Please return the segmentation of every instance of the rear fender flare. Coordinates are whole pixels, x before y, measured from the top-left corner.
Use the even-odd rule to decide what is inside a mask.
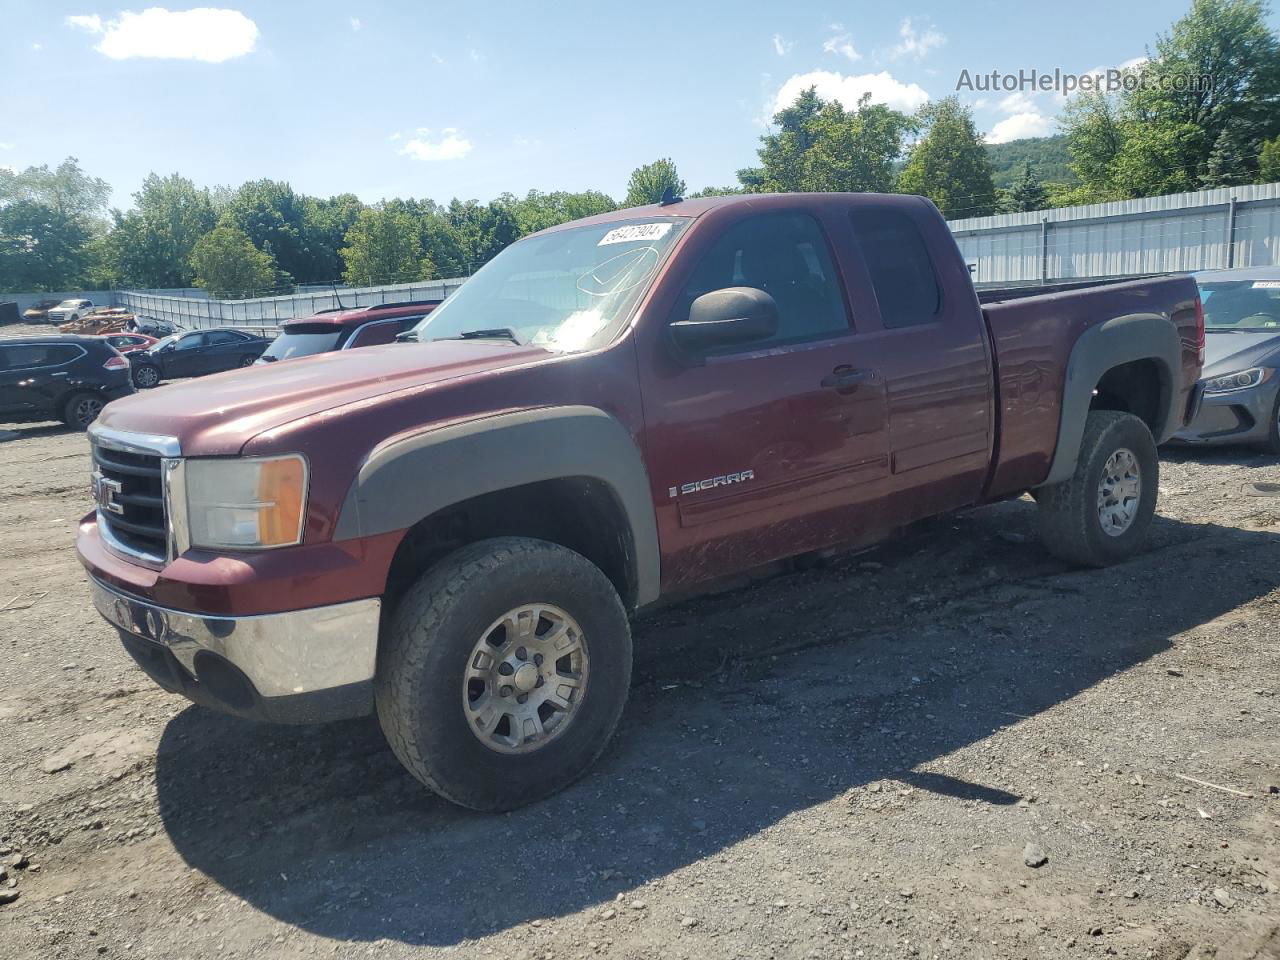
[[[396,438],[374,449],[363,462],[345,498],[336,526],[334,540],[345,540],[406,529],[448,507],[480,495],[554,479],[584,477],[603,482],[616,497],[628,524],[634,557],[637,606],[654,601],[659,595],[660,561],[655,510],[643,458],[631,434],[616,418],[597,408],[576,405],[545,408],[502,414],[430,429]]]
[[[1155,314],[1131,314],[1108,320],[1085,331],[1072,348],[1066,371],[1059,428],[1055,452],[1049,472],[1042,485],[1046,486],[1064,482],[1074,473],[1094,390],[1107,371],[1123,364],[1140,360],[1153,360],[1159,369],[1162,387],[1155,434],[1157,445],[1167,439],[1177,428],[1177,413],[1173,404],[1181,363],[1182,344],[1176,328],[1168,317]]]

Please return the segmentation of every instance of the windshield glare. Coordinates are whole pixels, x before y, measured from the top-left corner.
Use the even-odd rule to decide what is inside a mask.
[[[467,332],[509,328],[522,342],[568,353],[607,343],[627,320],[688,220],[673,217],[617,221],[568,229],[524,239],[514,244],[485,266],[413,329],[419,341],[456,338]]]
[[[1199,283],[1205,318],[1206,329],[1249,330],[1280,328],[1280,280],[1244,280]]]

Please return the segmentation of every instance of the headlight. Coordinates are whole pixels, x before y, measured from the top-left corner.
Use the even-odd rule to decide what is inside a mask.
[[[301,542],[308,478],[306,461],[299,454],[266,458],[191,459],[185,462],[185,482],[190,542],[192,546],[216,549],[261,549],[292,545]]]
[[[1255,387],[1269,379],[1272,373],[1272,369],[1258,367],[1236,372],[1222,376],[1216,377],[1205,381],[1205,394],[1221,394]]]

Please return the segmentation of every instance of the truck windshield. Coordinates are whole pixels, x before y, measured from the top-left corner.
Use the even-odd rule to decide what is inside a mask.
[[[1199,283],[1204,308],[1206,329],[1245,331],[1280,328],[1280,280],[1243,280]]]
[[[669,217],[614,221],[525,238],[504,250],[413,329],[417,341],[470,337],[485,340],[496,331],[512,331],[520,342],[569,353],[605,344],[624,325],[688,221],[684,218]]]
[[[316,324],[312,325],[294,325],[284,328],[263,354],[262,361],[269,362],[301,357],[330,351],[336,348],[342,332],[340,327],[330,324]]]

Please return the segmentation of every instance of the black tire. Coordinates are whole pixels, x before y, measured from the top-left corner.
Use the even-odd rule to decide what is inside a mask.
[[[73,430],[85,431],[100,413],[105,404],[102,398],[96,394],[87,392],[73,393],[63,404],[62,421]]]
[[[132,371],[133,384],[139,389],[152,389],[160,383],[161,375],[159,368],[151,364],[136,364]]]
[[[1088,414],[1075,471],[1072,477],[1062,483],[1036,490],[1041,538],[1049,552],[1064,560],[1086,566],[1102,567],[1125,560],[1140,549],[1149,530],[1158,497],[1159,463],[1155,442],[1146,424],[1134,415],[1099,409]],[[1135,514],[1124,531],[1114,535],[1107,533],[1100,517],[1098,500],[1104,467],[1113,454],[1121,450],[1129,450],[1137,461],[1139,485]]]
[[[247,355],[242,357],[238,365],[240,368],[244,368],[253,365],[256,359],[257,358],[251,355]]]
[[[451,802],[480,812],[506,811],[543,798],[568,786],[589,768],[612,737],[629,691],[632,655],[629,621],[613,583],[593,564],[575,552],[550,542],[521,538],[497,538],[478,542],[457,550],[429,570],[406,592],[388,621],[380,647],[375,687],[377,713],[383,732],[399,760],[422,783]],[[501,752],[487,744],[473,728],[464,711],[464,675],[475,648],[491,624],[510,611],[531,603],[556,605],[580,625],[589,665],[580,701],[562,731],[527,752]]]

